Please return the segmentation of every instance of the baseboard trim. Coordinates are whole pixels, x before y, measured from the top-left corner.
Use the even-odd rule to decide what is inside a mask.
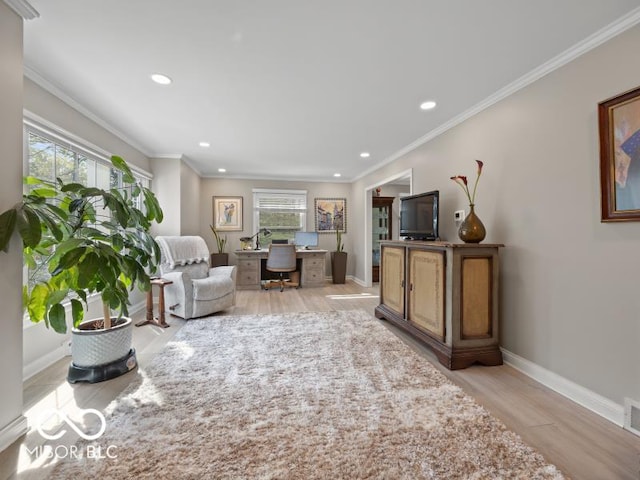
[[[353,281],[359,285],[364,286],[366,285],[363,283],[358,279],[352,275],[345,275],[345,280],[348,280]],[[333,283],[333,277],[329,275],[330,276],[325,276],[325,281],[329,283]]]
[[[36,360],[28,364],[23,366],[23,382],[29,379],[61,359],[68,355],[69,349],[67,345],[64,344],[54,350],[40,357]]]
[[[128,309],[129,311],[129,316],[130,316],[144,309],[146,309],[146,300],[143,300],[133,305]],[[156,298],[154,296],[154,302],[156,302]]]
[[[27,417],[20,415],[6,426],[0,430],[0,451],[4,451],[7,448],[22,436],[27,433],[28,429]]]
[[[621,427],[624,425],[624,406],[619,404],[559,375],[505,349],[501,348],[504,362],[522,373],[580,405]]]

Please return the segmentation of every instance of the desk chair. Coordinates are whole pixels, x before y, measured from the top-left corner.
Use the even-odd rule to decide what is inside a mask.
[[[299,282],[294,282],[284,278],[284,272],[295,272],[296,268],[296,247],[292,244],[276,244],[272,243],[269,248],[269,252],[266,265],[266,269],[271,272],[275,272],[279,273],[279,280],[270,280],[265,283],[263,287],[266,290],[279,285],[281,293],[285,286],[299,288]]]

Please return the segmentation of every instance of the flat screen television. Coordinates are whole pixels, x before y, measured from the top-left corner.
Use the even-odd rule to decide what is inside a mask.
[[[406,237],[412,240],[437,240],[439,237],[438,231],[439,191],[432,191],[406,197],[400,198],[400,236]]]

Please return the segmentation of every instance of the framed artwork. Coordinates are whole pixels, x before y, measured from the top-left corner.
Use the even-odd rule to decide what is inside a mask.
[[[213,196],[213,224],[215,229],[221,231],[243,231],[243,196],[231,197],[221,197]]]
[[[338,230],[346,234],[347,228],[347,211],[346,198],[315,198],[314,206],[315,216],[315,228],[318,233],[334,233]]]
[[[640,221],[640,87],[599,103],[598,108],[600,143],[601,216],[601,222],[626,221]]]

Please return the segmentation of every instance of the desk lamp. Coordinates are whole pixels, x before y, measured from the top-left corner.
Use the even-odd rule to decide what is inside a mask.
[[[242,242],[250,242],[255,236],[256,240],[256,245],[255,250],[260,250],[259,234],[263,234],[266,238],[267,237],[271,236],[271,232],[269,229],[265,228],[261,228],[257,233],[250,237],[244,237],[240,238],[241,243]]]

